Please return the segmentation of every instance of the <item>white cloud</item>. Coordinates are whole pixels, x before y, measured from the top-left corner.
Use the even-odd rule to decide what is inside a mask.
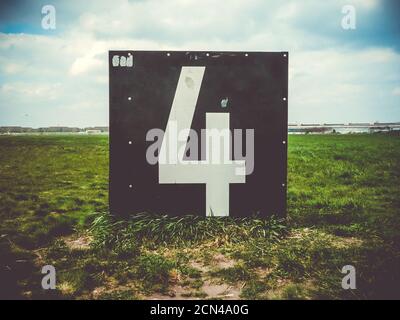
[[[397,87],[392,90],[392,94],[395,96],[400,96],[400,86]]]
[[[37,114],[37,126],[50,122],[69,125],[104,125],[108,123],[108,79],[107,52],[114,49],[151,50],[232,50],[289,51],[290,72],[289,121],[349,121],[390,120],[383,117],[400,117],[400,113],[382,112],[382,97],[393,94],[392,105],[399,104],[398,90],[400,83],[400,58],[397,52],[388,48],[366,48],[343,45],[336,37],[319,29],[336,30],[341,34],[340,22],[341,6],[345,1],[325,3],[311,1],[300,4],[292,0],[282,5],[279,1],[266,3],[261,0],[223,2],[174,0],[168,1],[153,0],[132,2],[123,0],[114,0],[111,6],[99,1],[81,7],[81,11],[69,25],[56,35],[0,34],[0,75],[3,79],[0,94],[0,125],[26,120],[14,116],[14,108],[19,110],[15,115],[23,113]],[[364,10],[372,10],[379,5],[378,1],[348,1]]]
[[[349,2],[357,7],[360,7],[367,10],[371,10],[377,7],[380,3],[380,1],[376,0],[351,0]]]
[[[380,113],[382,118],[383,100],[391,82],[400,83],[400,55],[391,50],[374,48],[367,50],[346,50],[334,49],[299,53],[291,57],[291,70],[292,78],[290,84],[290,93],[289,98],[291,110],[289,114],[292,121],[306,121],[311,116],[321,122],[336,121],[374,121]]]
[[[95,70],[96,69],[104,64],[104,62],[97,58],[95,58],[93,54],[90,54],[83,56],[76,59],[71,66],[70,70],[70,74],[74,76],[87,72],[91,70]]]
[[[7,83],[1,86],[0,87],[0,92],[5,95],[25,97],[28,99],[37,98],[41,98],[41,99],[45,98],[51,100],[55,99],[59,96],[60,92],[60,83],[50,84],[42,84],[24,83],[18,82],[16,83]]]
[[[3,63],[2,61],[1,67],[2,71],[6,74],[16,74],[22,72],[26,67],[26,65],[21,63],[17,63],[13,62],[9,63],[5,61]]]

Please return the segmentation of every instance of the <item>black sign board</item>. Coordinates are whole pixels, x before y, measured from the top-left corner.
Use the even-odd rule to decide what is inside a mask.
[[[109,51],[110,145],[110,209],[113,214],[122,215],[144,212],[174,215],[226,216],[241,217],[255,215],[266,217],[273,215],[283,217],[286,213],[287,135],[288,58],[288,52],[219,52]]]

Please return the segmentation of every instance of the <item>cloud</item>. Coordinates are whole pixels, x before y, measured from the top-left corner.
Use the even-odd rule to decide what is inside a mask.
[[[316,1],[297,2],[251,0],[245,2],[237,0],[227,2],[179,0],[163,1],[158,0],[142,1],[114,0],[111,5],[105,1],[90,1],[83,3],[53,1],[57,11],[57,32],[34,34],[28,26],[41,16],[33,12],[26,20],[28,25],[26,34],[0,33],[0,125],[29,123],[35,126],[58,124],[80,126],[108,124],[108,77],[107,52],[114,49],[149,50],[192,50],[289,51],[290,74],[289,121],[347,121],[400,120],[399,95],[395,93],[400,84],[400,64],[399,51],[395,45],[387,45],[378,39],[386,37],[381,28],[372,33],[368,18],[382,12],[382,2],[377,0],[361,1],[333,1],[328,3]],[[359,26],[355,32],[347,33],[340,27],[341,6],[348,3],[353,4],[357,7]],[[21,12],[28,15],[29,9],[10,13],[9,20]],[[30,114],[30,118],[20,118],[20,114]],[[372,26],[377,21],[372,19]]]
[[[52,99],[56,99],[59,94],[58,90],[60,86],[60,83],[50,84],[43,84],[21,83],[6,83],[0,87],[0,93],[7,95],[14,95],[25,96],[29,99],[38,97],[40,98],[44,98],[52,100]]]
[[[400,96],[400,86],[398,87],[397,87],[392,90],[392,94],[395,96]]]
[[[76,58],[70,68],[69,73],[74,76],[84,73],[88,72],[91,70],[96,70],[96,69],[104,64],[104,61],[100,60],[99,58],[95,58],[93,54],[89,54]]]
[[[353,121],[395,120],[400,118],[400,110],[387,112],[389,105],[384,105],[394,82],[400,84],[400,54],[388,49],[373,49],[359,51],[337,50],[324,50],[300,53],[291,57],[291,75],[289,100],[291,120],[308,122],[311,114],[313,119],[321,122],[336,121],[344,122]]]

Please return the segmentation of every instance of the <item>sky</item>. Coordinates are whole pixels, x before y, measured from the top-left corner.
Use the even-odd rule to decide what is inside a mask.
[[[48,126],[75,126],[79,127],[108,125],[108,50],[148,50],[261,51],[289,51],[289,122],[302,123],[400,121],[400,1],[392,0],[308,0],[300,1],[232,0],[228,1],[190,0],[124,0],[6,1],[0,1],[0,126],[14,125],[35,127]],[[42,8],[45,4],[55,7],[55,29],[43,29],[42,24]],[[345,5],[352,5],[355,11],[355,29],[343,29],[341,20],[347,15],[341,11]]]

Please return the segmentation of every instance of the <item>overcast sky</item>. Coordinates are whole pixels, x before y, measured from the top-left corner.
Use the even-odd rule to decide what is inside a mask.
[[[0,5],[0,125],[44,126],[61,125],[75,126],[108,125],[108,78],[107,51],[111,49],[150,50],[194,50],[289,51],[289,122],[345,122],[400,121],[400,8],[399,1],[380,0],[310,1],[280,1],[250,0],[244,1],[170,0],[130,1],[124,0],[102,1],[2,1]],[[356,30],[344,30],[341,25],[343,5],[352,4],[356,10]],[[52,4],[56,10],[56,30],[42,29],[42,6]]]

